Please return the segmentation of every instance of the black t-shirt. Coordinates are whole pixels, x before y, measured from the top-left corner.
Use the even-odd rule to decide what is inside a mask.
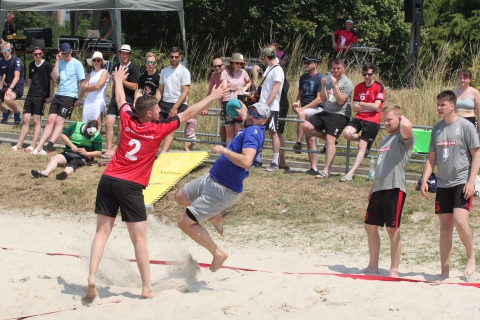
[[[34,60],[29,65],[29,79],[33,79],[31,84],[27,95],[34,97],[49,97],[50,93],[50,84],[51,74],[53,67],[48,61],[44,60],[42,64],[37,67]]]
[[[130,62],[129,62],[128,66],[128,70],[127,73],[129,74],[126,79],[127,82],[136,83],[138,83],[139,79],[139,74],[138,70],[134,64]],[[125,93],[126,97],[132,100],[126,100],[128,101],[132,101],[134,100],[135,90],[131,90],[123,86]],[[120,64],[116,64],[113,70],[114,70],[120,67]],[[114,98],[113,96],[112,99]]]
[[[13,24],[8,25],[7,23],[4,23],[4,28],[3,32],[2,37],[4,41],[7,41],[7,35],[10,35],[16,33],[14,28]]]
[[[142,89],[143,91],[143,95],[148,96],[155,96],[156,91],[158,87],[160,75],[160,71],[156,70],[155,71],[152,75],[148,75],[148,71],[143,72],[140,76],[139,78],[138,85],[138,89]]]

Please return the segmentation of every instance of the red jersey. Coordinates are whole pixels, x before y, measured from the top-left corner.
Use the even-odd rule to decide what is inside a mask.
[[[380,124],[381,118],[381,111],[383,107],[384,95],[384,86],[380,82],[374,81],[370,87],[366,87],[365,82],[363,82],[357,85],[354,90],[354,96],[353,100],[358,102],[373,103],[377,100],[381,100],[380,111],[378,112],[369,110],[361,111],[356,114],[355,118],[360,119],[365,121],[374,122]]]
[[[125,103],[120,109],[120,115],[122,127],[118,148],[115,154],[103,173],[111,177],[137,183],[146,187],[148,184],[156,154],[159,146],[163,138],[175,130],[180,126],[180,119],[176,116],[165,120],[152,122],[140,123],[138,117],[133,113],[129,104]]]
[[[343,28],[342,29],[338,29],[334,31],[334,35],[338,38],[337,43],[337,47],[334,51],[339,52],[342,47],[341,51],[346,51],[350,44],[353,43],[357,43],[358,41],[356,33],[354,30],[348,31]]]

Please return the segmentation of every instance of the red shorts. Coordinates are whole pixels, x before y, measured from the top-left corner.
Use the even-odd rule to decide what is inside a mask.
[[[365,220],[365,224],[376,225],[382,227],[385,225],[391,228],[399,228],[400,226],[401,216],[406,196],[406,193],[397,188],[395,189],[382,190],[372,193],[367,209]]]

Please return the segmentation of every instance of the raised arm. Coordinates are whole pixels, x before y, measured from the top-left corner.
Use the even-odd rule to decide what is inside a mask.
[[[128,75],[127,70],[128,72],[128,67],[120,67],[122,66],[115,68],[115,81],[114,79],[115,96],[118,110],[119,109],[126,103],[126,98],[123,86],[124,81]]]

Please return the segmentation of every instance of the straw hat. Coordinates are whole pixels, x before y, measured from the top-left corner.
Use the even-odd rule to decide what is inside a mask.
[[[231,62],[238,62],[245,63],[245,61],[243,55],[239,53],[233,53],[232,56]]]
[[[106,64],[105,63],[105,59],[104,61],[103,54],[101,52],[95,51],[93,54],[92,58],[91,59],[87,59],[87,61],[88,65],[92,66],[93,64],[92,60],[95,59],[100,58],[102,61],[102,65]]]

